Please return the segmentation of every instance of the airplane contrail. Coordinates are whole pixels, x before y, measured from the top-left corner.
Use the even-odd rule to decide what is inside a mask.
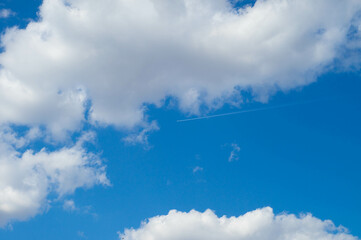
[[[227,113],[211,115],[207,116],[191,118],[185,119],[177,120],[177,122],[183,122],[199,120],[206,119],[214,118],[232,115],[241,114],[245,113],[262,111],[275,109],[284,108],[297,105],[307,104],[315,102],[321,100],[309,100],[311,101],[298,102],[286,104],[279,105],[267,107],[252,109],[239,111]]]

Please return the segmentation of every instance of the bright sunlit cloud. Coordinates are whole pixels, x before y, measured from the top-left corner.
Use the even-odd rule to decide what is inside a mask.
[[[87,130],[85,126],[96,129],[111,126],[120,131],[125,130],[133,133],[123,138],[123,143],[148,145],[148,135],[160,129],[156,120],[149,120],[147,113],[149,106],[162,107],[169,98],[174,102],[173,107],[187,115],[201,115],[208,111],[218,109],[227,104],[240,107],[244,100],[241,91],[250,92],[254,101],[267,102],[269,97],[278,91],[286,91],[307,85],[315,81],[319,75],[333,69],[344,70],[350,67],[358,69],[361,21],[359,14],[361,10],[361,0],[293,0],[259,0],[252,6],[236,9],[226,0],[174,0],[170,1],[150,0],[44,0],[40,8],[38,20],[33,20],[23,29],[9,28],[1,35],[0,78],[0,227],[17,220],[26,220],[42,212],[51,205],[49,196],[53,193],[60,198],[73,194],[76,189],[109,184],[106,174],[106,168],[100,156],[88,150],[83,144],[96,135],[86,133],[75,141],[76,136]],[[296,218],[291,215],[273,216],[269,209],[258,210],[272,226],[270,232],[265,230],[264,234],[272,233],[273,226],[282,227],[286,226],[282,219],[293,219],[303,227],[309,221],[316,223],[317,229],[306,229],[306,236],[323,236],[327,239],[355,239],[344,233],[331,234],[323,229],[331,225],[311,217]],[[209,211],[205,213],[192,212],[187,214],[173,212],[167,217],[163,217],[166,221],[173,216],[204,216],[215,222],[218,235],[226,230],[219,226],[218,218]],[[141,233],[151,222],[138,231],[125,231],[127,239],[146,239]],[[229,158],[229,162],[237,160],[240,147],[233,143]],[[54,148],[35,151],[31,145],[35,140],[46,146],[54,144]],[[10,10],[1,9],[0,18],[5,19],[15,14]],[[26,134],[18,134],[16,127],[26,127]],[[72,202],[65,202],[64,209],[72,209]],[[168,239],[187,237],[183,235],[169,235]],[[223,233],[231,239],[233,235],[228,230]],[[202,231],[198,237],[212,237]],[[283,230],[275,233],[276,237],[283,236]],[[195,174],[204,168],[192,169]],[[348,55],[348,51],[354,51],[356,55]],[[296,233],[291,228],[289,236]],[[157,239],[168,235],[156,235]]]
[[[357,240],[358,238],[347,233],[347,230],[342,227],[337,227],[329,220],[323,221],[309,214],[298,217],[292,214],[285,214],[275,215],[270,207],[266,207],[252,211],[238,217],[217,217],[210,209],[204,212],[192,211],[188,212],[170,211],[168,215],[158,216],[151,218],[143,223],[138,229],[126,229],[123,233],[119,233],[119,239],[126,240],[147,240],[151,239],[164,240],[178,240],[182,239],[193,240],[216,240],[220,239],[227,240],[266,240],[270,239],[285,240],[322,240]]]
[[[266,101],[269,95],[278,90],[287,90],[309,84],[320,74],[335,66],[336,61],[346,57],[343,49],[358,47],[351,44],[350,29],[359,29],[360,23],[358,13],[361,9],[361,2],[356,0],[338,1],[323,0],[319,1],[303,0],[290,1],[282,0],[257,1],[255,6],[235,10],[227,0],[180,0],[169,2],[150,0],[131,1],[127,0],[116,1],[60,0],[45,0],[39,12],[40,20],[32,22],[24,29],[10,28],[2,37],[2,44],[5,50],[0,56],[0,117],[0,123],[11,123],[29,125],[44,124],[55,137],[61,137],[63,131],[79,130],[85,117],[87,102],[91,103],[89,115],[90,122],[101,126],[108,125],[131,128],[145,121],[146,104],[162,105],[165,98],[171,96],[177,99],[179,108],[184,112],[199,114],[201,106],[211,109],[218,108],[225,103],[241,104],[243,99],[239,95],[239,90],[250,90],[258,101]],[[360,33],[352,31],[352,42]]]

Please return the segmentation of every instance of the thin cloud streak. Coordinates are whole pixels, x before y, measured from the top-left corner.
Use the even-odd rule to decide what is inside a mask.
[[[211,115],[207,116],[191,118],[185,119],[177,120],[178,124],[180,122],[185,122],[198,120],[214,118],[232,115],[247,113],[254,112],[270,110],[276,109],[285,108],[293,106],[307,104],[319,101],[322,101],[320,100],[309,100],[311,101],[300,102],[285,104],[267,107],[252,109],[239,111],[227,113]]]

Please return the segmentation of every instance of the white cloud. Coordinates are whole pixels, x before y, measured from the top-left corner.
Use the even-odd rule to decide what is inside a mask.
[[[195,175],[195,173],[203,171],[203,168],[201,167],[197,166],[193,168],[193,172]]]
[[[231,144],[232,150],[228,159],[229,162],[235,161],[239,160],[239,153],[241,149],[238,145],[239,144],[233,144],[235,143]]]
[[[183,239],[192,240],[258,240],[316,240],[357,240],[358,238],[347,233],[347,230],[342,227],[337,227],[329,220],[323,221],[309,214],[298,217],[291,214],[283,214],[275,216],[271,208],[267,207],[250,212],[238,217],[217,217],[212,211],[208,210],[203,213],[192,210],[188,213],[175,211],[170,211],[168,215],[154,217],[143,223],[139,229],[126,229],[124,233],[119,235],[120,239],[129,240],[148,240],[152,239],[163,240],[179,240]]]
[[[159,131],[159,127],[156,121],[152,121],[151,123],[145,123],[144,122],[143,127],[139,132],[131,134],[122,139],[124,140],[123,141],[129,144],[133,145],[137,144],[141,144],[145,146],[145,147],[149,147],[149,143],[148,140],[149,134],[155,131]]]
[[[0,9],[0,19],[3,18],[7,18],[12,16],[16,14],[15,13],[9,9]]]
[[[42,136],[41,130],[39,128],[35,127],[29,129],[24,136],[18,136],[16,132],[11,127],[2,125],[4,126],[0,126],[0,142],[4,142],[9,144],[15,147],[16,148],[21,148],[29,144],[30,142],[39,138]]]
[[[25,220],[32,217],[48,208],[50,203],[48,197],[49,193],[54,193],[60,198],[66,195],[71,194],[78,188],[85,187],[90,187],[96,184],[108,185],[109,183],[105,173],[105,168],[98,156],[91,153],[87,153],[83,147],[83,143],[91,138],[91,134],[84,134],[73,147],[67,147],[51,152],[44,149],[38,152],[30,150],[21,153],[8,143],[0,141],[0,227],[16,220]]]
[[[227,0],[178,0],[170,1],[148,0],[107,0],[103,1],[89,0],[45,0],[40,9],[40,20],[29,24],[25,30],[9,29],[2,38],[2,44],[5,50],[0,56],[0,122],[30,125],[45,124],[50,132],[59,138],[63,137],[65,131],[79,130],[84,120],[85,103],[91,99],[90,119],[93,124],[105,125],[110,124],[120,127],[133,127],[144,122],[144,104],[155,104],[161,106],[165,97],[172,96],[179,100],[179,108],[186,112],[198,113],[201,106],[216,108],[229,101],[237,92],[234,88],[252,90],[258,100],[264,101],[277,89],[286,90],[305,85],[315,80],[316,76],[325,71],[337,59],[343,58],[342,48],[349,46],[347,38],[349,28],[353,25],[359,30],[360,22],[357,17],[361,7],[360,0],[318,0],[258,0],[254,6],[235,11]]]
[[[361,7],[360,0],[258,0],[254,6],[236,11],[227,0],[175,0],[171,1],[149,0],[44,0],[39,13],[39,20],[30,22],[25,29],[10,28],[1,36],[1,45],[4,49],[0,57],[0,226],[12,220],[24,220],[40,212],[46,207],[48,193],[54,192],[61,196],[71,193],[78,187],[89,187],[98,183],[107,184],[104,167],[96,156],[86,151],[82,146],[82,140],[73,146],[50,152],[44,149],[39,152],[28,150],[23,153],[18,150],[38,138],[45,138],[50,141],[63,141],[72,133],[81,130],[85,121],[97,126],[113,125],[121,129],[139,127],[144,129],[124,140],[130,143],[147,143],[147,134],[158,129],[156,122],[149,123],[145,115],[147,104],[164,105],[164,99],[170,96],[178,101],[179,108],[184,112],[198,114],[204,109],[220,108],[224,103],[240,104],[243,99],[238,96],[238,90],[251,90],[259,101],[265,101],[276,89],[286,90],[306,85],[331,66],[336,59],[344,60],[343,48],[360,48],[359,42],[349,41],[347,37],[352,26],[356,29],[355,36],[360,34],[361,25],[358,17]],[[32,130],[22,137],[17,136],[14,125],[25,126]]]
[[[63,209],[68,211],[72,212],[76,210],[77,210],[77,206],[76,208],[75,203],[73,200],[65,200],[63,205]]]

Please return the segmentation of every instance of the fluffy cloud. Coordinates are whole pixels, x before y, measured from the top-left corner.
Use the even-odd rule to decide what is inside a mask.
[[[60,198],[65,195],[73,193],[77,188],[84,187],[90,187],[96,184],[101,184],[105,185],[109,184],[108,180],[105,174],[105,168],[98,156],[86,152],[83,147],[83,143],[91,138],[91,134],[84,134],[73,147],[65,147],[56,151],[50,152],[44,149],[38,152],[34,152],[30,150],[20,153],[13,145],[0,139],[0,227],[14,220],[25,220],[45,210],[49,205],[48,195],[53,192]]]
[[[283,214],[275,216],[271,208],[268,207],[250,212],[238,217],[231,217],[229,218],[225,216],[218,218],[212,211],[208,210],[203,213],[192,210],[188,213],[174,211],[170,211],[168,215],[154,217],[143,223],[139,229],[126,229],[124,234],[119,234],[120,239],[129,240],[150,240],[154,239],[161,240],[179,240],[183,239],[192,240],[216,240],[220,239],[227,240],[268,240],[268,239],[281,240],[357,240],[358,238],[351,235],[342,227],[337,227],[329,220],[323,221],[314,217],[309,214],[298,217],[291,214]]]
[[[108,124],[130,128],[144,121],[145,104],[155,104],[159,107],[168,95],[177,99],[181,110],[197,114],[201,106],[208,108],[217,108],[226,102],[233,101],[238,89],[250,89],[259,100],[265,101],[269,95],[277,89],[286,90],[308,84],[337,60],[344,57],[342,50],[350,46],[348,39],[350,28],[355,36],[359,34],[361,1],[357,0],[318,0],[260,0],[252,7],[235,10],[227,0],[175,0],[171,1],[149,0],[134,1],[130,0],[45,0],[40,9],[38,21],[31,22],[25,29],[8,29],[2,37],[2,44],[5,50],[0,56],[0,122],[30,125],[45,124],[55,136],[62,135],[62,131],[73,131],[81,128],[81,123],[87,119],[84,115],[87,103],[91,103],[89,119],[95,124],[104,125]],[[242,98],[235,101],[240,104]]]
[[[107,184],[104,167],[96,156],[87,152],[82,145],[83,139],[73,146],[50,152],[44,149],[39,152],[23,151],[31,141],[40,137],[54,141],[64,141],[70,134],[81,130],[85,122],[98,126],[112,125],[123,128],[141,127],[141,132],[124,139],[127,143],[147,143],[147,134],[158,129],[156,122],[148,122],[145,114],[149,103],[160,107],[168,97],[176,100],[178,108],[187,113],[199,114],[205,109],[215,109],[226,103],[241,104],[240,90],[250,90],[258,100],[264,101],[276,90],[287,90],[308,84],[339,60],[344,61],[348,49],[360,48],[360,18],[361,2],[357,0],[260,0],[252,7],[235,10],[227,0],[102,0],[45,0],[39,9],[39,20],[30,22],[25,29],[10,28],[1,37],[1,46],[4,50],[0,56],[0,226],[13,219],[22,220],[34,216],[46,207],[49,192],[54,192],[61,196],[71,193],[78,187],[89,187],[95,184]],[[32,130],[22,137],[18,138],[12,126],[27,126]],[[348,66],[357,56],[348,56]]]

